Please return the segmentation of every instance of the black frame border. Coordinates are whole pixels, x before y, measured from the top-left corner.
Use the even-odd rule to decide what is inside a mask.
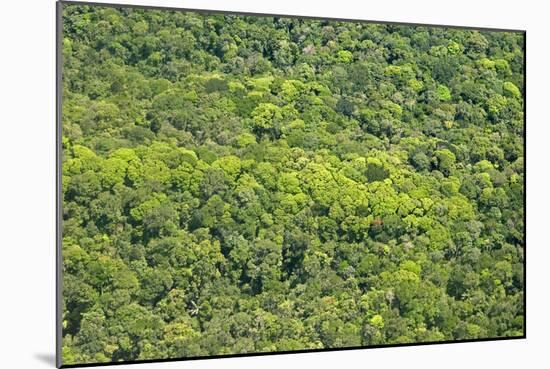
[[[527,237],[527,198],[526,194],[527,182],[527,135],[526,131],[527,113],[527,31],[523,29],[513,29],[421,23],[342,18],[266,13],[170,7],[165,6],[107,3],[87,1],[57,0],[56,5],[56,110],[55,126],[56,130],[56,238],[56,343],[56,368],[72,368],[139,364],[148,363],[179,362],[201,360],[247,357],[327,352],[422,346],[451,344],[518,340],[527,339],[527,257],[526,253]],[[523,192],[523,220],[524,224],[523,265],[523,335],[507,337],[493,337],[473,339],[420,342],[347,347],[247,353],[173,358],[167,358],[114,362],[96,363],[84,363],[63,365],[62,360],[62,268],[63,264],[62,257],[62,104],[62,66],[63,62],[61,49],[63,33],[62,11],[64,5],[73,5],[136,9],[143,10],[159,10],[183,12],[193,12],[206,15],[214,15],[218,14],[244,16],[293,18],[326,21],[353,22],[403,26],[444,28],[496,32],[506,32],[521,33],[523,37],[523,150],[524,169]]]

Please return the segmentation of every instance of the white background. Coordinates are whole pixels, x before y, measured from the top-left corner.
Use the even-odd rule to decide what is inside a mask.
[[[172,1],[138,0],[131,1],[117,0],[124,3],[210,9],[424,23],[527,29],[527,143],[528,168],[527,211],[527,286],[528,292],[527,339],[523,340],[348,351],[149,364],[143,364],[138,368],[292,368],[313,367],[320,368],[372,366],[418,368],[491,368],[548,367],[549,329],[549,275],[550,255],[546,232],[549,215],[548,192],[549,93],[549,12],[544,8],[546,1],[468,0],[442,1],[400,0],[337,0],[333,1],[311,0],[232,0]],[[54,364],[55,340],[55,122],[55,0],[2,1],[0,15],[0,190],[0,368],[52,368]]]

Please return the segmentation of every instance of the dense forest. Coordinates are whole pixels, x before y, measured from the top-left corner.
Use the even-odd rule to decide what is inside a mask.
[[[522,33],[276,17],[260,17],[76,5],[63,5],[62,70],[63,364],[171,358],[519,336],[524,334],[524,122],[523,103],[524,38]]]

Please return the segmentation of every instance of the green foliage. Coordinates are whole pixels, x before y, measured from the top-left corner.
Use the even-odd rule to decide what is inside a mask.
[[[252,130],[260,135],[266,132],[273,132],[277,126],[278,121],[282,119],[281,109],[277,106],[271,103],[260,103],[252,112]]]
[[[448,87],[447,87],[443,85],[438,85],[437,90],[436,88],[436,93],[439,99],[443,101],[447,101],[451,99],[451,93]]]
[[[435,155],[437,162],[437,166],[440,171],[448,175],[452,169],[456,161],[456,157],[451,151],[447,149],[442,149],[444,150],[439,150],[435,151]]]
[[[263,17],[250,17],[64,4],[63,11],[63,151],[62,176],[63,212],[63,364],[170,358],[515,336],[523,335],[524,161],[523,132],[523,37],[514,33]]]
[[[349,63],[352,61],[353,57],[353,53],[347,50],[341,50],[337,52],[337,57],[339,61],[345,63]]]
[[[520,98],[521,97],[521,93],[518,87],[511,82],[507,81],[503,83],[503,92],[509,96],[516,98]]]

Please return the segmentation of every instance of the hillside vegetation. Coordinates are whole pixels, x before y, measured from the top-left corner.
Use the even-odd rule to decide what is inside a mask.
[[[524,125],[523,102],[524,37],[521,33],[349,22],[65,5],[63,12],[63,167],[63,364],[137,360],[487,338],[523,335],[524,243]]]

